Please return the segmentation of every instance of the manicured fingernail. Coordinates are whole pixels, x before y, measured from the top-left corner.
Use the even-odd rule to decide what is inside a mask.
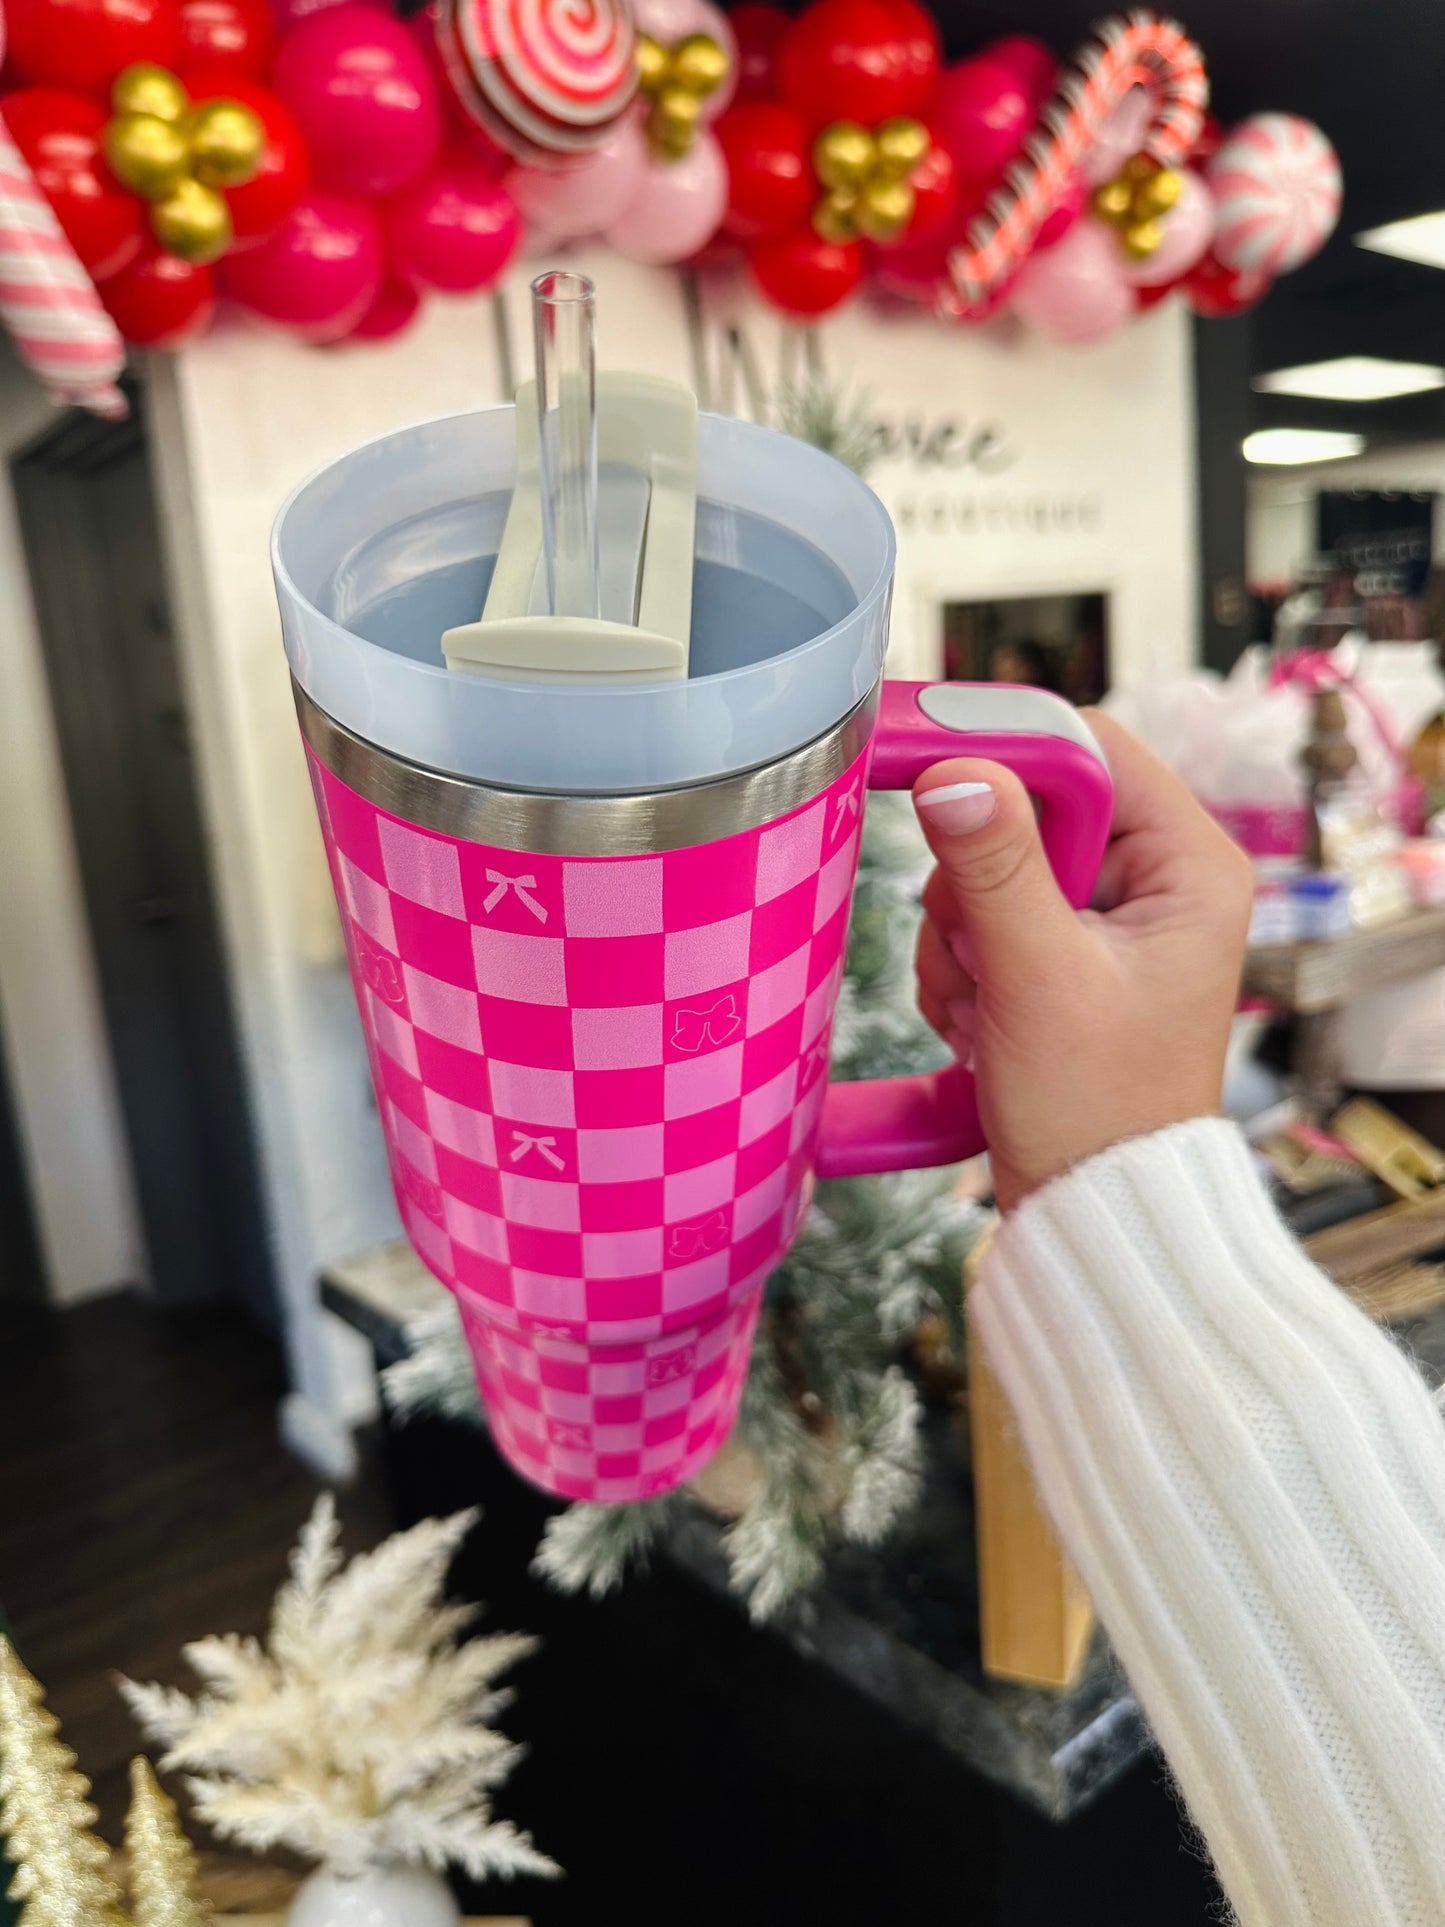
[[[946,1008],[952,1030],[956,1034],[967,1039],[972,1039],[975,1027],[975,1007],[961,999],[955,999],[948,1002]]]
[[[943,1041],[958,1062],[963,1063],[967,1060],[971,1060],[972,1048],[971,1041],[954,1029],[950,1029],[944,1033]]]
[[[973,956],[965,934],[961,929],[955,929],[949,934],[948,943],[952,954],[962,969],[971,976],[975,974]]]
[[[919,807],[928,811],[930,820],[946,835],[962,835],[973,832],[985,825],[995,812],[996,798],[991,785],[981,782],[961,782],[930,789],[917,797]]]

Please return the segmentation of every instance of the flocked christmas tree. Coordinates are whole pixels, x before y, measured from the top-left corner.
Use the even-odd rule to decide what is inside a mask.
[[[0,1825],[14,1869],[9,1896],[22,1902],[21,1927],[129,1927],[110,1868],[110,1851],[93,1830],[97,1815],[89,1800],[90,1784],[76,1768],[76,1754],[58,1738],[58,1722],[44,1705],[42,1689],[22,1663],[8,1639],[0,1635]]]
[[[131,1761],[131,1801],[127,1816],[125,1837],[130,1866],[130,1885],[135,1927],[207,1927],[212,1918],[211,1909],[199,1898],[199,1861],[181,1826],[175,1801],[162,1789],[149,1762],[141,1756]]]

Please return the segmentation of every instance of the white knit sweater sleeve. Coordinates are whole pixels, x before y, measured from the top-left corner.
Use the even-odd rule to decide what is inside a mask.
[[[969,1309],[1011,1402],[1043,1496],[1095,1602],[1209,1849],[1242,1927],[1437,1927],[1445,1922],[1445,1423],[1411,1362],[1310,1264],[1278,1219],[1237,1132],[1224,1122],[1202,1120],[1113,1148],[1035,1194],[1000,1228]]]

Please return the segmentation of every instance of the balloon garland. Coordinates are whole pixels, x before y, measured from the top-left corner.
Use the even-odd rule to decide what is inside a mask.
[[[1291,115],[1261,114],[1228,131],[1208,119],[1204,60],[1180,26],[1145,11],[1108,21],[1065,71],[1040,41],[1013,34],[945,67],[935,22],[918,0],[815,0],[793,18],[765,0],[745,0],[726,16],[709,0],[435,0],[405,21],[379,0],[0,0],[8,11],[13,89],[0,97],[0,314],[53,394],[114,408],[119,344],[178,347],[207,327],[220,299],[311,342],[381,341],[403,333],[430,298],[490,287],[531,230],[535,246],[592,238],[650,264],[742,262],[767,303],[810,322],[862,293],[970,325],[1004,314],[1057,341],[1095,341],[1175,291],[1204,316],[1238,313],[1324,244],[1340,212],[1340,165],[1321,131]]]

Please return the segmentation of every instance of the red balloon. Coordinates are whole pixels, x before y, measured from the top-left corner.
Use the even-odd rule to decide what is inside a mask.
[[[368,197],[388,193],[423,177],[436,161],[444,136],[444,118],[434,70],[425,60],[412,33],[394,16],[373,5],[347,4],[311,14],[285,34],[275,60],[274,90],[302,128],[310,150],[314,179],[339,194]]]
[[[520,241],[520,221],[512,198],[483,165],[463,150],[449,150],[433,173],[388,199],[380,210],[389,259],[401,276],[446,292],[470,292],[490,285],[508,264]]]
[[[148,235],[137,258],[103,286],[103,303],[125,339],[135,345],[172,350],[203,332],[213,317],[216,304],[216,275],[210,266],[195,266],[163,250]]]
[[[958,199],[958,181],[951,153],[943,143],[935,139],[928,152],[908,177],[915,199],[914,213],[904,234],[907,242],[919,242],[942,231],[953,215]]]
[[[728,205],[723,224],[726,233],[746,241],[762,240],[805,225],[820,191],[812,169],[809,134],[798,114],[773,102],[751,101],[732,105],[720,118],[713,129],[723,150],[729,173]]]
[[[117,273],[139,255],[146,233],[143,205],[136,196],[119,188],[100,158],[100,135],[108,117],[106,111],[86,97],[46,88],[32,88],[9,94],[2,102],[5,125],[86,270],[97,283]]]
[[[914,103],[909,112],[917,113],[931,104],[936,93],[942,65],[940,33],[933,15],[913,0],[883,0],[891,15],[902,46],[904,71],[914,92]]]
[[[785,102],[813,128],[846,118],[871,127],[892,116],[913,114],[928,102],[909,52],[909,22],[900,23],[890,0],[816,0],[792,25],[778,53],[777,80]]]
[[[1263,298],[1271,286],[1271,278],[1266,272],[1234,270],[1219,262],[1211,250],[1176,285],[1182,287],[1194,312],[1204,318],[1225,318],[1245,312]]]
[[[129,63],[147,61],[174,68],[181,46],[174,0],[10,0],[5,11],[9,58],[18,76],[27,81],[105,98],[116,75]]]
[[[1009,69],[1036,110],[1044,105],[1055,90],[1059,65],[1049,47],[1042,41],[1030,36],[1018,35],[1006,37],[991,43],[983,51],[983,58]]]
[[[226,256],[222,269],[223,286],[244,308],[316,342],[338,341],[353,330],[372,306],[385,276],[381,233],[370,208],[364,203],[314,191],[306,195],[278,229],[252,249]]]
[[[231,214],[234,236],[233,249],[249,248],[274,231],[291,212],[310,185],[309,157],[301,132],[288,112],[271,92],[251,81],[209,71],[191,76],[187,84],[193,100],[229,97],[250,108],[261,121],[266,139],[258,172],[244,185],[224,191]]]
[[[275,25],[267,0],[179,0],[178,11],[181,44],[179,67],[183,80],[195,69],[211,75],[223,72],[235,77],[260,81],[267,75],[275,40]]]
[[[791,18],[779,8],[762,0],[745,0],[727,15],[737,42],[737,86],[734,98],[737,103],[766,98],[775,91],[775,67],[779,49],[791,26]]]
[[[417,290],[393,275],[387,275],[370,308],[347,338],[354,340],[377,341],[398,335],[410,327],[420,310],[421,298]]]
[[[939,136],[950,149],[959,175],[966,179],[993,179],[1021,150],[1034,124],[1035,110],[1011,69],[981,56],[948,69],[942,77],[936,120]]]
[[[786,313],[803,318],[816,317],[837,307],[856,292],[863,279],[864,256],[859,242],[826,243],[810,230],[761,243],[750,251],[749,264],[754,280],[766,299]]]

